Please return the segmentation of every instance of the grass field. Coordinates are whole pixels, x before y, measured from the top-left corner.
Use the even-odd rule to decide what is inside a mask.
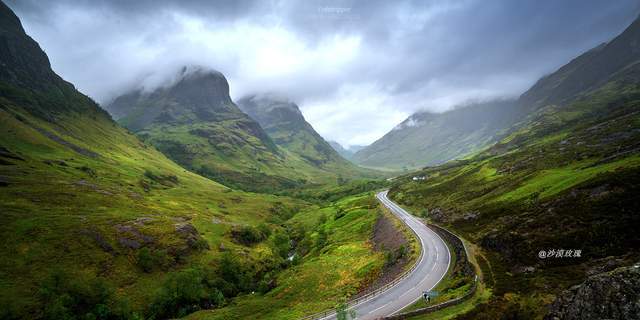
[[[384,258],[382,252],[373,252],[370,240],[375,222],[379,214],[376,199],[370,193],[344,198],[329,207],[316,208],[298,213],[286,223],[301,226],[308,230],[308,235],[316,245],[292,267],[278,275],[275,288],[265,294],[250,294],[236,299],[231,305],[217,310],[201,311],[190,315],[187,319],[295,319],[316,312],[335,307],[339,302],[354,294],[379,273],[383,266]],[[320,231],[326,234],[326,242],[321,246],[317,245]]]

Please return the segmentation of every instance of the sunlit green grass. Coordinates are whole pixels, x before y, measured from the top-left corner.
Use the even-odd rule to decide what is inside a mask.
[[[316,225],[321,216],[328,217],[324,227],[329,235],[327,245],[320,251],[313,251],[303,258],[300,264],[294,266],[279,275],[276,288],[264,295],[258,294],[249,295],[238,298],[229,306],[221,309],[198,312],[189,316],[188,319],[293,319],[334,307],[340,300],[356,293],[359,288],[366,284],[365,281],[376,275],[382,268],[385,259],[381,252],[373,252],[369,242],[378,213],[375,200],[371,194],[343,198],[332,206],[304,211],[293,217],[289,222],[311,227]],[[340,207],[346,214],[338,219],[332,219]]]

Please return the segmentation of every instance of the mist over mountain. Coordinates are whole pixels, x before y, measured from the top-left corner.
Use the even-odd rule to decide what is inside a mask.
[[[339,162],[344,163],[344,161],[314,129],[305,119],[296,104],[285,97],[274,94],[258,94],[256,95],[251,95],[241,98],[237,101],[239,108],[258,122],[276,144],[300,156],[314,165],[322,166],[330,162]]]
[[[499,100],[469,105],[442,113],[422,112],[413,114],[380,139],[359,151],[353,155],[353,161],[359,164],[370,167],[385,167],[397,169],[408,168],[415,168],[443,163],[479,150],[499,140],[509,126],[513,124],[522,114],[514,100]]]
[[[52,70],[47,56],[36,42],[26,34],[15,14],[0,0],[0,204],[1,220],[0,235],[5,243],[0,250],[3,263],[0,267],[0,319],[74,319],[85,318],[124,319],[149,318],[164,319],[177,317],[179,313],[172,307],[148,307],[155,304],[167,278],[191,267],[208,268],[219,254],[211,251],[208,241],[231,243],[227,227],[220,225],[220,234],[206,236],[203,227],[212,225],[212,219],[225,220],[228,226],[247,221],[264,221],[260,215],[293,205],[289,199],[236,191],[185,169],[119,125],[99,106]],[[202,101],[211,98],[198,90],[186,88],[190,78],[178,86],[152,94],[154,101],[165,102],[162,109],[178,123],[191,123],[198,109],[210,116],[211,109]],[[251,125],[251,120],[230,106],[219,106],[230,102],[224,94],[225,83],[219,74],[199,74],[197,82],[206,87],[221,89],[213,95],[226,120]],[[137,127],[160,125],[163,120],[159,113],[135,122]],[[176,106],[190,100],[189,110],[181,110]],[[261,263],[259,268],[275,270],[278,266]],[[235,289],[226,292],[228,299],[240,293]],[[131,95],[136,102],[144,100],[141,96]],[[234,214],[223,214],[221,206]],[[204,306],[198,299],[192,303]]]
[[[461,158],[495,143],[509,131],[513,125],[522,120],[528,115],[545,106],[564,104],[600,87],[608,82],[618,79],[622,81],[634,81],[640,58],[640,47],[636,41],[640,36],[640,20],[636,19],[624,32],[607,43],[603,43],[579,56],[549,75],[542,78],[516,100],[494,101],[475,104],[442,113],[420,112],[413,114],[380,139],[354,155],[353,160],[359,164],[372,167],[411,168],[440,164],[453,159]]]
[[[226,79],[220,72],[190,65],[179,70],[173,83],[169,82],[164,86],[159,86],[149,91],[145,88],[137,89],[118,97],[104,108],[116,119],[123,122],[130,130],[137,131],[156,122],[184,124],[199,120],[221,121],[226,119],[241,118],[245,115],[234,105],[229,95],[229,85]]]
[[[150,92],[138,89],[117,98],[106,107],[120,123],[185,167],[230,186],[253,191],[276,191],[330,179],[356,177],[363,172],[339,156],[307,123],[296,105],[288,100],[266,95],[248,97],[239,101],[246,114],[229,97],[229,85],[225,77],[219,72],[200,67],[184,67],[169,86],[161,86]]]
[[[160,87],[151,92],[146,92],[141,89],[120,96],[106,107],[120,123],[176,161],[190,169],[232,186],[244,188],[259,188],[264,184],[276,189],[297,184],[297,178],[289,180],[280,176],[273,176],[272,170],[286,170],[285,157],[260,125],[239,109],[229,96],[229,85],[224,76],[219,72],[197,67],[189,67],[181,70],[177,81],[168,87]]]
[[[356,319],[390,318],[476,320],[513,319],[638,319],[640,307],[640,16],[618,35],[569,61],[512,99],[494,99],[496,82],[508,87],[529,77],[522,66],[548,63],[545,51],[585,44],[567,33],[599,40],[598,30],[609,30],[626,2],[543,1],[524,4],[502,1],[426,2],[354,2],[352,7],[327,7],[327,2],[303,2],[309,12],[296,25],[310,35],[299,40],[284,17],[299,17],[299,2],[131,1],[20,0],[12,3],[51,30],[49,39],[39,43],[29,36],[31,28],[0,0],[0,239],[0,319],[192,319],[207,320]],[[57,59],[67,59],[95,84],[117,80],[114,75],[132,65],[126,56],[134,52],[155,71],[131,78],[103,108],[58,74]],[[179,56],[194,52],[175,43],[221,48],[233,58],[197,51],[206,63],[185,63]],[[67,53],[48,56],[40,44],[68,37],[78,44]],[[379,135],[378,121],[398,125],[370,146],[352,145]],[[98,72],[90,66],[103,63],[105,55],[120,63],[112,73]],[[445,112],[434,112],[463,99],[462,95],[478,98]],[[540,19],[551,33],[530,27],[525,20]],[[119,40],[95,44],[95,35],[111,34]],[[419,47],[432,44],[443,51],[430,57]],[[355,49],[383,48],[386,38],[401,51]],[[353,85],[334,80],[349,78],[376,82]],[[144,34],[139,38],[119,37],[122,31]],[[77,59],[77,50],[88,52],[89,60]],[[358,125],[345,112],[363,116]],[[570,13],[556,24],[558,10]],[[347,127],[334,136],[332,127]],[[434,90],[447,101],[434,99]],[[391,77],[372,66],[391,71]],[[453,78],[457,88],[446,89]],[[509,23],[495,25],[497,17]],[[325,140],[319,133],[343,143]]]
[[[354,154],[358,151],[366,147],[367,146],[361,145],[353,145],[346,148],[338,142],[336,141],[328,141],[332,148],[337,151],[340,155],[346,159],[351,160]]]
[[[640,17],[638,17],[619,35],[610,41],[602,44],[590,50],[579,56],[553,73],[542,78],[532,87],[520,96],[521,103],[528,108],[538,108],[552,104],[562,104],[579,96],[584,93],[598,88],[610,81],[626,77],[632,77],[636,69],[640,54],[640,45],[637,40],[640,36]],[[625,79],[629,81],[633,79]]]
[[[640,17],[622,33],[610,41],[586,52],[539,81],[511,106],[520,111],[519,120],[496,142],[462,159],[412,172],[400,178],[390,192],[393,198],[441,225],[447,225],[474,239],[487,255],[492,266],[500,266],[506,276],[494,276],[494,298],[456,319],[501,319],[508,313],[516,318],[567,319],[637,318],[638,311],[625,298],[639,299],[639,276],[628,271],[638,269],[640,258],[640,237],[637,232],[640,174]],[[543,249],[565,246],[579,248],[579,259],[567,260],[565,251]],[[412,118],[404,123],[403,127],[420,122]]]

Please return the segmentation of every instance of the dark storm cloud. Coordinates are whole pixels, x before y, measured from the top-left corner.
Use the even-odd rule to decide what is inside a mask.
[[[484,0],[438,1],[351,1],[347,0],[291,1],[262,1],[76,0],[41,1],[35,0],[15,0],[7,3],[16,11],[28,31],[50,55],[54,69],[101,103],[133,87],[154,87],[168,81],[174,71],[184,64],[201,64],[221,71],[229,78],[234,98],[253,91],[278,91],[286,93],[299,102],[306,116],[323,135],[346,144],[370,143],[411,113],[421,109],[444,110],[466,101],[518,95],[543,75],[551,72],[572,58],[621,32],[638,14],[640,6],[636,0],[605,1],[601,0],[488,1]]]

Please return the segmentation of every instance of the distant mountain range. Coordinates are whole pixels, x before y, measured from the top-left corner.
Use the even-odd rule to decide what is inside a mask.
[[[637,318],[640,309],[629,308],[627,297],[637,300],[640,285],[637,274],[619,272],[640,262],[640,236],[638,232],[640,195],[640,21],[636,19],[626,30],[614,39],[583,54],[539,81],[508,108],[518,110],[520,119],[504,133],[498,133],[499,141],[463,159],[429,167],[396,179],[390,193],[392,198],[437,223],[452,228],[462,236],[477,244],[488,262],[493,296],[481,306],[459,318],[466,319],[586,319]],[[557,248],[577,250],[583,255],[570,259],[558,259]],[[491,123],[470,110],[467,121]],[[433,144],[426,135],[423,139],[436,150],[444,150],[442,145]],[[420,141],[404,138],[395,143]],[[457,139],[448,143],[461,145]],[[452,115],[454,111],[439,116]]]
[[[395,160],[408,167],[440,162],[472,152],[468,157],[407,174],[390,181],[335,183],[379,174],[349,164],[308,124],[294,102],[267,93],[248,96],[235,103],[229,98],[229,85],[221,73],[196,66],[179,70],[175,81],[153,90],[132,90],[107,106],[112,116],[54,72],[44,51],[27,35],[16,15],[0,0],[0,238],[0,319],[95,319],[252,318],[287,319],[321,311],[365,291],[372,280],[389,278],[389,257],[399,253],[376,238],[387,238],[404,253],[415,253],[412,243],[390,239],[402,233],[381,215],[371,191],[390,187],[390,196],[416,214],[453,230],[470,243],[481,281],[468,308],[439,310],[458,319],[632,319],[637,316],[639,235],[640,179],[640,20],[636,20],[620,36],[580,56],[538,82],[518,99],[481,103],[440,114],[422,112],[411,116],[378,142],[357,153],[371,166],[392,166]],[[462,268],[454,267],[438,289],[450,296],[464,294],[473,284]],[[452,250],[456,261],[463,262],[462,250]],[[246,192],[238,189],[279,193]]]
[[[205,176],[232,187],[250,191],[270,192],[341,179],[351,179],[377,176],[374,172],[359,168],[342,158],[306,121],[295,103],[271,94],[251,95],[239,100],[237,105],[230,99],[228,82],[221,73],[200,67],[185,67],[178,73],[176,83],[147,92],[138,89],[121,96],[105,107],[121,124],[183,166]]]
[[[270,93],[272,94],[257,94],[244,97],[238,100],[238,105],[241,110],[257,121],[275,143],[277,145],[301,157],[307,161],[319,167],[323,167],[338,163],[345,165],[349,165],[314,129],[305,119],[298,106],[286,97]]]
[[[518,114],[515,101],[507,100],[475,104],[443,113],[420,112],[412,115],[378,140],[354,154],[352,158],[355,163],[370,167],[401,169],[409,169],[438,164],[479,150],[497,141],[501,134],[518,118]]]
[[[514,124],[545,105],[565,103],[601,86],[611,81],[612,77],[628,77],[630,81],[635,75],[632,71],[637,67],[637,54],[640,49],[636,41],[639,35],[636,21],[621,35],[608,43],[602,44],[579,56],[555,72],[540,79],[537,83],[515,100],[495,101],[474,104],[442,113],[419,112],[412,115],[384,136],[353,156],[353,162],[369,167],[406,168],[417,168],[440,164],[450,160],[460,158],[482,149],[498,141],[508,133]]]
[[[35,41],[26,34],[17,16],[0,0],[0,213],[0,237],[4,240],[0,252],[0,319],[75,319],[79,318],[134,319],[144,312],[144,318],[168,319],[178,317],[177,307],[155,309],[151,307],[167,279],[184,269],[195,266],[210,267],[222,253],[214,249],[224,242],[229,251],[242,250],[249,256],[265,255],[265,246],[257,251],[234,243],[229,235],[231,227],[247,223],[258,224],[267,220],[279,222],[290,207],[299,206],[303,202],[291,198],[238,191],[186,170],[115,122],[107,112],[56,74],[51,68],[48,57]],[[246,148],[259,154],[275,153],[276,147],[258,125],[232,105],[224,93],[226,82],[219,74],[196,72],[171,88],[161,89],[153,93],[135,93],[126,98],[136,103],[137,110],[150,112],[126,118],[135,131],[161,130],[161,123],[174,123],[179,129],[191,125],[194,130],[199,126],[194,117],[214,118],[242,131],[242,135],[227,135],[231,139],[245,138],[251,142]],[[274,270],[265,260],[260,260],[260,270]],[[166,136],[179,140],[175,130],[167,129]],[[161,103],[162,108],[145,105],[144,101]],[[188,153],[179,156],[198,155],[198,150],[188,149]],[[215,104],[209,105],[204,100],[215,96]],[[211,89],[207,94],[196,89],[204,87]],[[252,262],[248,259],[241,262],[244,267]]]
[[[360,150],[361,150],[367,146],[361,145],[352,145],[347,148],[346,148],[339,143],[335,141],[328,141],[332,148],[337,151],[340,155],[346,159],[350,160],[352,159],[354,154]]]

